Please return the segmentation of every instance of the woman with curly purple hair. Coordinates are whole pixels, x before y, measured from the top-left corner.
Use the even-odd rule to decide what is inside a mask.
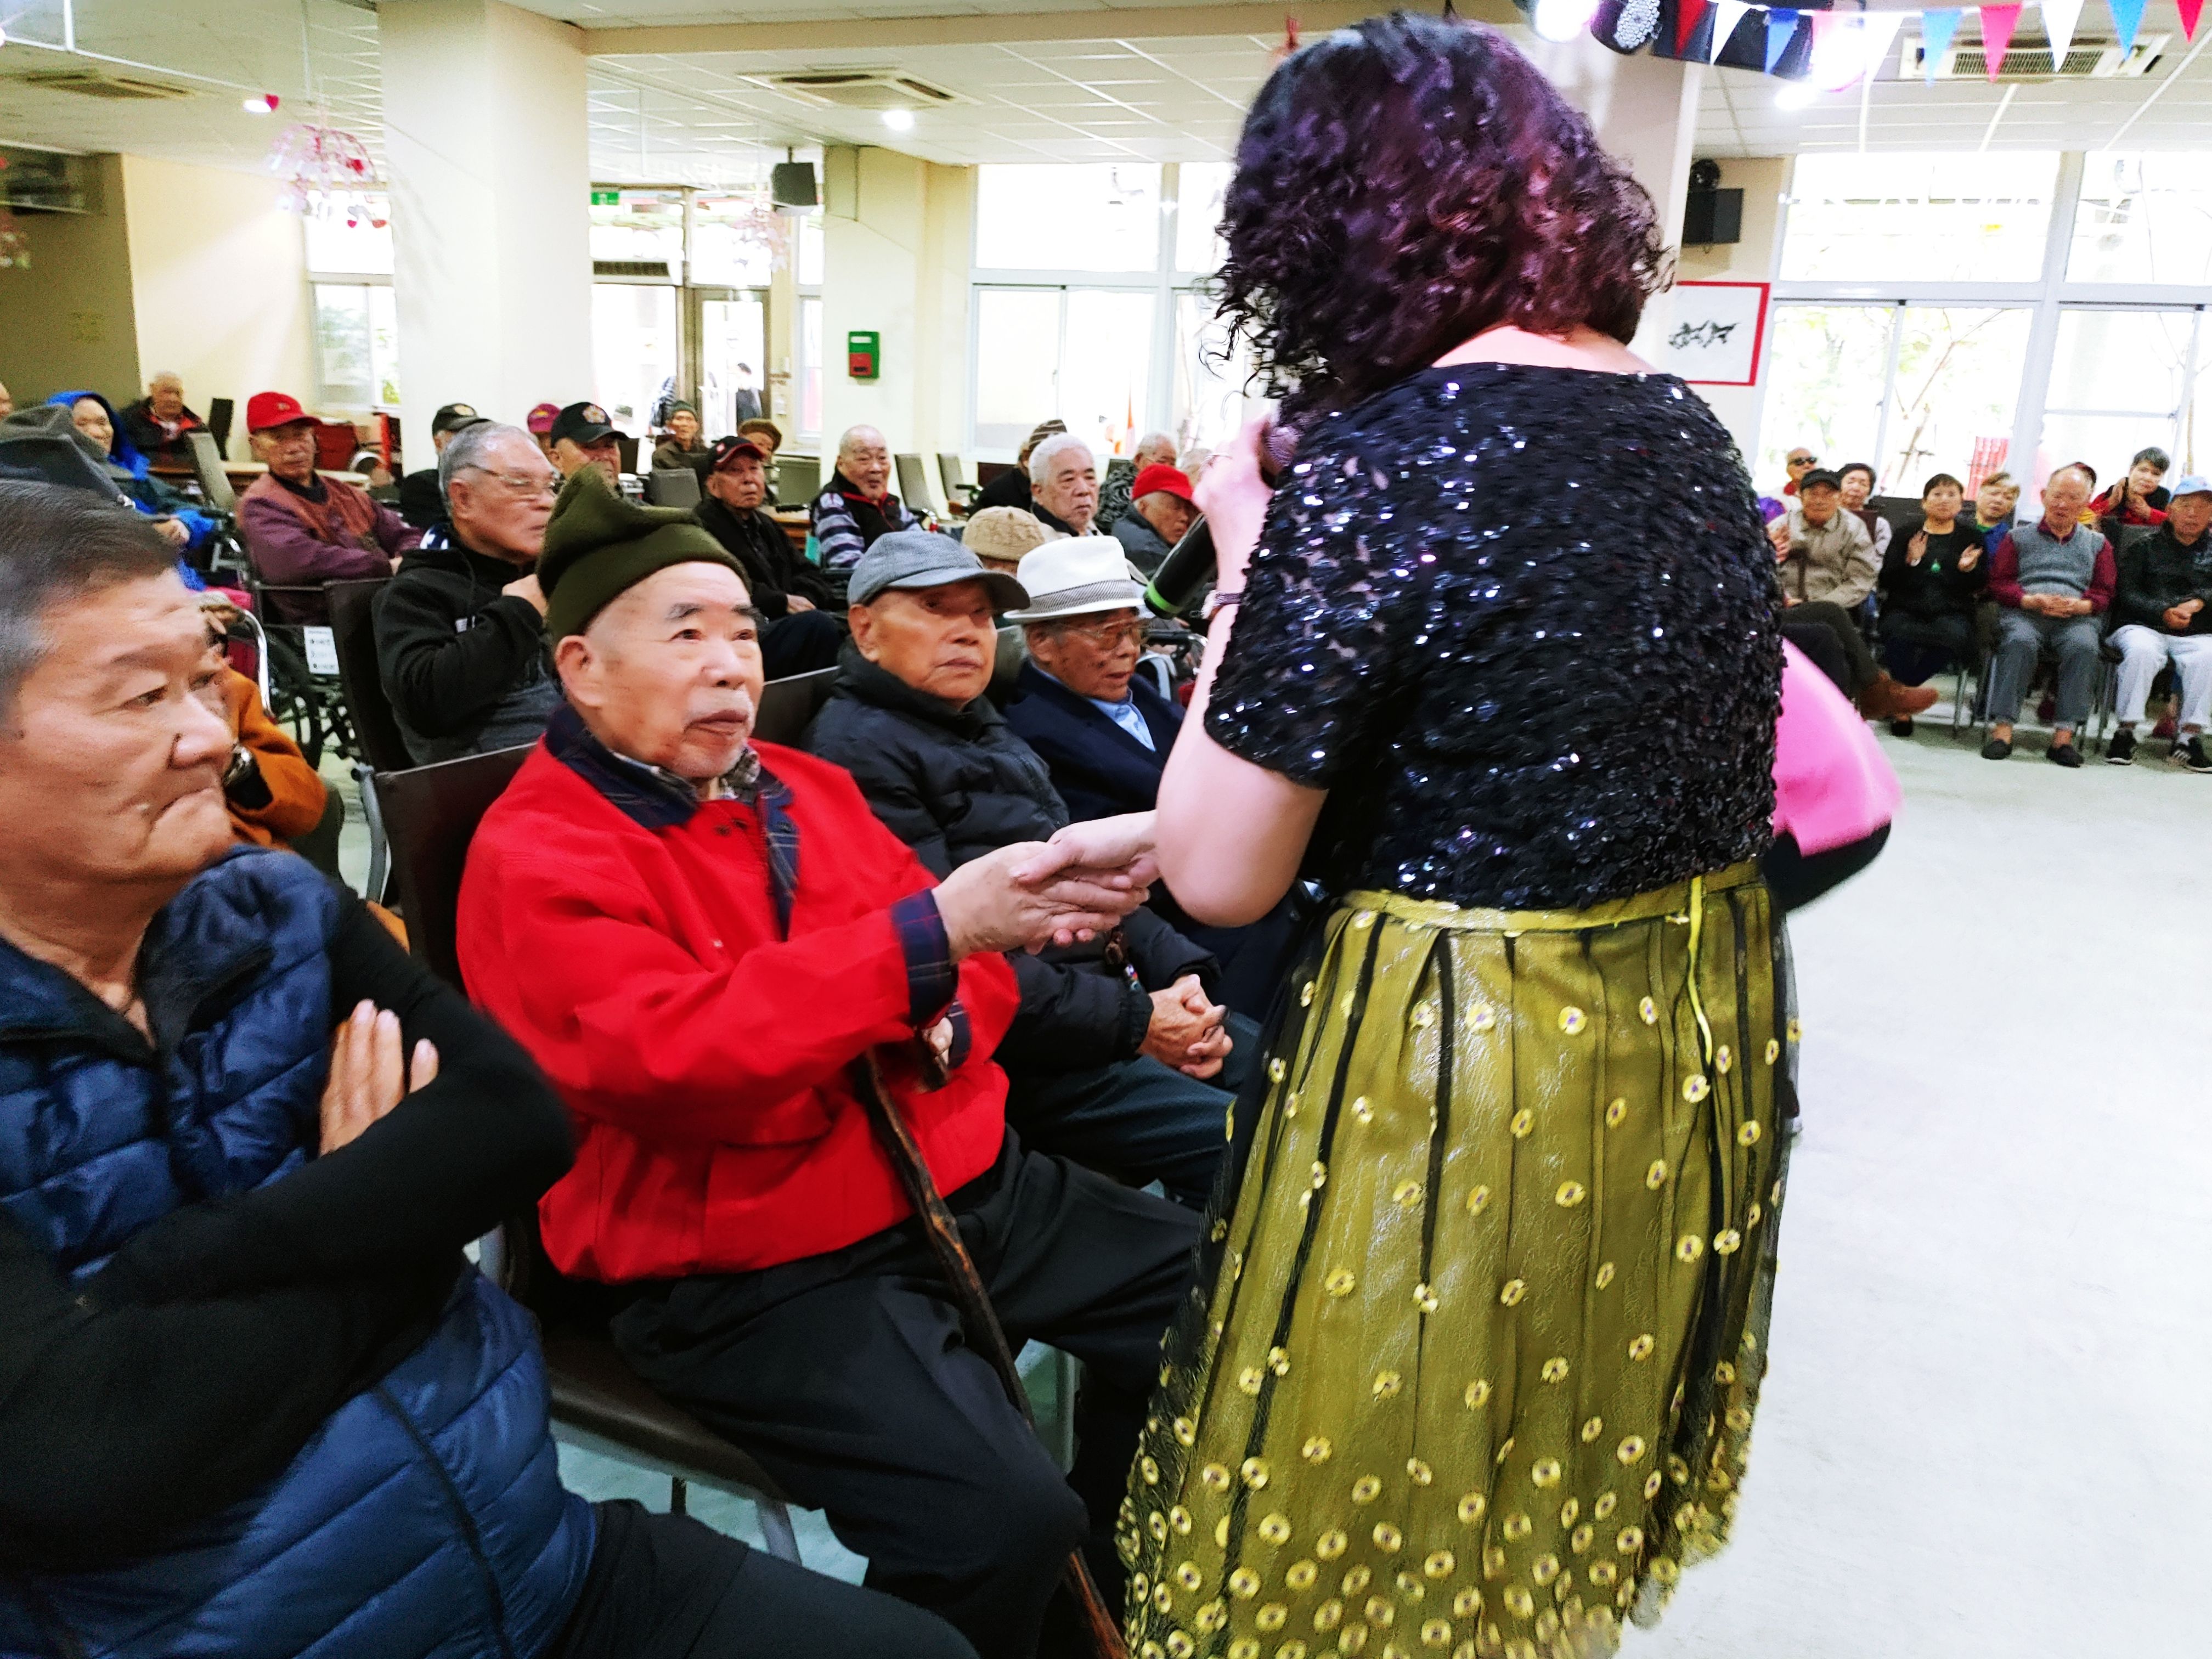
[[[1609,1651],[1626,1616],[1654,1617],[1685,1564],[1717,1548],[1733,1512],[1764,1356],[1789,1084],[1768,895],[1754,863],[1768,843],[1781,662],[1772,564],[1751,488],[1726,433],[1697,396],[1626,349],[1665,264],[1650,199],[1589,125],[1502,37],[1484,27],[1400,14],[1336,33],[1282,63],[1249,115],[1225,209],[1224,307],[1304,440],[1279,488],[1262,481],[1256,424],[1200,487],[1220,561],[1207,668],[1161,787],[1156,822],[1077,827],[1094,862],[1150,846],[1180,903],[1211,923],[1254,921],[1303,873],[1336,902],[1278,1000],[1261,1084],[1240,1106],[1199,1291],[1175,1333],[1122,1517],[1132,1650],[1144,1658],[1310,1659],[1368,1652],[1529,1658]]]

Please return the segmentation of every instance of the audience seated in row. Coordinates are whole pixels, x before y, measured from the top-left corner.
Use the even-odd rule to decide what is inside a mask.
[[[844,636],[830,580],[794,548],[781,526],[763,509],[768,499],[767,466],[771,453],[747,435],[740,434],[719,440],[708,453],[703,498],[695,510],[696,520],[738,562],[750,596],[760,617],[765,675],[772,679],[825,668],[834,664]]]
[[[1072,820],[1080,821],[1152,810],[1162,774],[1184,717],[1183,708],[1137,672],[1149,624],[1115,550],[1098,538],[1057,541],[1023,561],[1020,578],[1031,599],[1019,617],[1028,651],[1006,714],[1007,725],[1043,762]],[[1220,1001],[1239,1014],[1262,1018],[1287,966],[1285,959],[1297,933],[1297,910],[1287,898],[1261,921],[1238,928],[1197,924],[1164,887],[1156,887],[1148,908],[1220,963]]]
[[[2117,693],[2118,729],[2106,750],[2107,761],[2121,765],[2133,761],[2138,744],[2136,729],[2144,717],[2152,685],[2160,670],[2170,664],[2179,685],[2181,708],[2172,757],[2197,773],[2212,772],[2203,736],[2212,714],[2212,480],[2193,474],[2177,482],[2155,529],[2124,546],[2118,556],[2111,641],[2120,654]]]
[[[0,483],[0,629],[49,648],[9,659],[0,687],[0,813],[42,830],[0,842],[0,1085],[18,1121],[0,1154],[0,1648],[12,1653],[475,1656],[598,1659],[660,1652],[738,1659],[782,1652],[962,1659],[974,1650],[928,1614],[771,1559],[691,1521],[618,1502],[591,1505],[562,1488],[547,1419],[548,1382],[532,1320],[464,1259],[463,1247],[539,1194],[572,1160],[564,1106],[515,1043],[405,955],[368,909],[300,860],[236,845],[220,781],[234,739],[211,706],[204,623],[167,543],[132,514],[64,487]]]
[[[173,371],[160,371],[149,380],[145,396],[122,410],[119,425],[123,438],[150,463],[185,468],[194,465],[189,441],[191,433],[206,428],[204,420],[187,406],[182,379]]]
[[[471,404],[453,402],[440,407],[434,415],[429,430],[434,460],[432,466],[404,475],[398,486],[398,511],[408,523],[426,532],[446,523],[446,508],[436,458],[442,458],[455,433],[485,418]]]
[[[650,465],[654,469],[682,469],[696,467],[706,462],[711,447],[703,436],[703,428],[696,407],[687,402],[677,401],[671,404],[665,418],[666,435],[653,447]]]
[[[2089,504],[2101,532],[2118,547],[2123,530],[2133,527],[2154,527],[2162,522],[2172,495],[2160,484],[2172,463],[2166,452],[2154,445],[2138,451],[2132,459],[2128,474]]]
[[[1853,614],[1872,593],[1880,569],[1870,536],[1857,515],[1844,510],[1840,478],[1833,472],[1809,470],[1796,479],[1798,502],[1769,526],[1786,614],[1784,630],[1817,661],[1841,659],[1844,671],[1839,683],[1869,719],[1899,719],[1917,714],[1936,702],[1934,690],[1900,685],[1876,662]]]
[[[616,429],[599,404],[586,401],[570,404],[558,410],[549,424],[547,448],[552,463],[565,479],[588,466],[599,470],[610,489],[619,489],[621,478],[621,434]]]
[[[314,588],[334,581],[389,576],[402,556],[418,546],[422,534],[352,483],[323,476],[316,469],[315,422],[289,394],[264,391],[248,400],[247,425],[253,452],[269,468],[240,498],[237,524],[256,573],[264,584]],[[270,594],[265,619],[278,623],[323,623],[328,609],[319,594]]]
[[[848,574],[865,552],[883,535],[914,527],[916,518],[890,489],[893,459],[883,434],[872,427],[857,426],[845,431],[840,441],[835,470],[811,506],[811,525],[822,568],[842,576]]]
[[[1917,688],[1946,667],[1972,665],[1976,660],[1975,614],[1988,577],[1984,532],[1963,519],[1965,495],[1963,483],[1948,473],[1931,475],[1923,489],[1923,526],[1908,538],[1891,541],[1880,577],[1879,626],[1884,665],[1901,685]],[[1913,730],[1910,715],[1892,717],[1892,732],[1905,737]]]
[[[2011,755],[2013,728],[2028,683],[2041,656],[2055,656],[2057,671],[2056,720],[2047,758],[2062,767],[2078,768],[2083,763],[2075,737],[2089,712],[2103,643],[2100,618],[2110,606],[2118,575],[2113,554],[2106,538],[2086,516],[2094,480],[2087,467],[2075,465],[2056,470],[2044,485],[2044,517],[2033,525],[2014,524],[1999,536],[1989,551],[1988,592],[2000,608],[1987,691],[1990,735],[1982,751],[1985,759],[2002,760]]]
[[[735,560],[703,531],[619,501],[584,476],[563,491],[539,568],[566,704],[476,836],[460,897],[459,948],[471,992],[547,1069],[581,1128],[577,1163],[540,1206],[545,1247],[562,1272],[625,1287],[612,1334],[625,1359],[653,1387],[744,1447],[798,1503],[825,1510],[839,1537],[869,1560],[868,1583],[946,1616],[988,1659],[1024,1659],[1035,1650],[1066,1551],[1084,1543],[1115,1607],[1121,1575],[1109,1540],[1164,1326],[1182,1298],[1197,1215],[1024,1146],[1006,1129],[1006,1077],[992,1058],[1019,1001],[1006,952],[1117,921],[1139,896],[1049,866],[1050,849],[1018,842],[933,874],[877,817],[848,773],[807,754],[747,740],[763,682],[753,607]],[[1064,1478],[972,1346],[862,1104],[872,1058],[961,1222],[1012,1340],[1050,1340],[1085,1362],[1075,1472]]]
[[[1091,536],[1098,505],[1099,483],[1095,458],[1088,445],[1080,439],[1065,433],[1045,438],[1031,453],[1029,463],[1031,492],[1030,511],[1050,533],[1071,537]]]
[[[1155,575],[1167,554],[1200,517],[1190,478],[1170,463],[1149,465],[1137,473],[1133,483],[1132,507],[1114,524],[1111,532],[1124,550],[1127,561],[1148,576]]]
[[[528,433],[515,427],[475,420],[455,431],[441,453],[439,471],[448,529],[409,555],[372,604],[380,681],[414,761],[426,763],[535,742],[561,697],[542,629],[545,600],[533,568],[540,554],[560,478]]]
[[[986,569],[1018,576],[1025,555],[1054,538],[1032,513],[1019,507],[994,507],[977,509],[968,520],[962,536],[962,544],[975,554]]]
[[[971,552],[945,536],[913,530],[882,538],[855,568],[849,593],[851,635],[836,687],[806,737],[807,749],[849,772],[877,817],[939,877],[1014,843],[1048,840],[1071,820],[1044,764],[986,696],[995,662],[994,608],[1023,623],[1029,595],[1015,579],[985,571]],[[1008,1118],[1025,1143],[1143,1183],[1158,1179],[1173,1198],[1202,1205],[1221,1158],[1224,1112],[1256,1046],[1256,1030],[1241,1018],[1232,1026],[1218,999],[1218,963],[1147,908],[1126,920],[1117,939],[1015,958],[1020,1009],[997,1050],[1011,1077]],[[1129,608],[1137,594],[1109,538],[1092,540],[1108,556],[1112,606]],[[1032,566],[1063,544],[1054,543],[1024,560]]]
[[[1066,433],[1066,422],[1055,417],[1040,422],[1029,434],[1018,451],[1016,463],[981,488],[972,504],[975,510],[1003,506],[1030,511],[1032,500],[1030,464],[1037,447],[1050,437]]]
[[[1111,476],[1102,483],[1093,533],[1103,535],[1115,533],[1117,525],[1130,513],[1135,497],[1141,493],[1136,487],[1137,476],[1152,465],[1174,466],[1176,454],[1176,443],[1173,434],[1155,431],[1140,437],[1128,459],[1117,458],[1109,470]]]

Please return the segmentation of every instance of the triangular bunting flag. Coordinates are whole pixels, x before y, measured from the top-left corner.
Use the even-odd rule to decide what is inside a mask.
[[[1766,31],[1765,67],[1767,72],[1771,73],[1788,50],[1797,29],[1800,15],[1796,10],[1769,9],[1765,14]]]
[[[2113,20],[2118,43],[2124,59],[2133,50],[2144,15],[2146,0],[2106,0]]]
[[[1979,6],[1987,78],[1993,83],[1998,77],[2022,8],[2019,3]]]
[[[1750,0],[1717,0],[1710,45],[1709,61],[1716,62],[1751,7]]]
[[[1678,55],[1686,52],[1688,44],[1709,9],[1709,0],[1678,0],[1676,24],[1675,47]]]
[[[2084,0],[2042,0],[2039,10],[2051,47],[2054,70],[2063,64],[2076,28]]]
[[[1855,82],[1862,67],[1856,37],[1857,19],[1828,12],[1814,11],[1808,15],[1812,28],[1812,46],[1808,63],[1808,78],[1822,91],[1838,91]]]
[[[2184,28],[2185,39],[2193,41],[2194,33],[2200,19],[2203,0],[2178,0],[2178,9]]]
[[[1899,11],[1874,11],[1861,15],[1860,26],[1863,36],[1863,73],[1869,77],[1874,76],[1887,59],[1899,31],[1907,15]],[[2071,0],[2077,9],[2081,0]]]
[[[1960,9],[1944,9],[1925,11],[1922,17],[1923,68],[1925,81],[1932,85],[1936,80],[1939,63],[1950,47],[1957,32],[1961,15]],[[2144,0],[2134,0],[2139,6]]]

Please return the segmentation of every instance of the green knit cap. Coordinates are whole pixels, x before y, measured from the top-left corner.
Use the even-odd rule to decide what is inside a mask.
[[[736,559],[684,509],[635,505],[615,494],[597,466],[585,466],[568,477],[560,492],[547,528],[536,573],[547,599],[546,631],[552,641],[584,631],[596,615],[619,595],[659,570],[683,562],[714,562],[744,574]]]

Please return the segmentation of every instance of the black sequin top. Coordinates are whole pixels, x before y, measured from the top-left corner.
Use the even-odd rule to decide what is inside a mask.
[[[1308,854],[1306,873],[1336,893],[1369,887],[1476,908],[1574,908],[1637,894],[1758,855],[1769,843],[1781,662],[1773,556],[1729,434],[1677,378],[1478,363],[1426,370],[1316,426],[1274,496],[1208,708],[1207,732],[1231,752],[1330,793]]]

